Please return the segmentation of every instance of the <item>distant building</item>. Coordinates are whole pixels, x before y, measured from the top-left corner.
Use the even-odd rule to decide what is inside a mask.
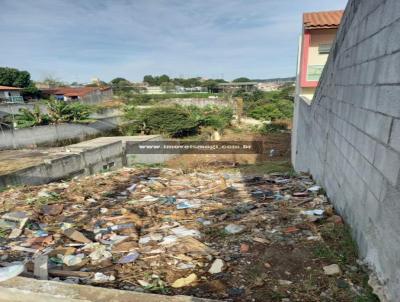
[[[237,90],[242,89],[245,91],[253,91],[257,90],[257,82],[231,82],[229,83],[220,83],[218,84],[218,88],[224,92],[229,91],[233,91]]]
[[[262,82],[257,84],[257,89],[266,92],[275,91],[279,90],[279,87],[282,86],[278,83],[270,82]]]
[[[44,95],[51,96],[58,100],[67,101],[80,101],[90,103],[95,103],[103,101],[112,97],[113,93],[111,87],[58,87],[60,88],[43,89],[41,90]]]
[[[22,103],[24,102],[23,98],[20,93],[22,89],[20,88],[8,86],[0,86],[0,102],[13,103]]]
[[[164,92],[160,86],[148,86],[147,88],[146,86],[146,90],[145,93],[148,94],[165,94],[165,90]]]
[[[303,18],[303,29],[299,44],[298,69],[297,67],[296,95],[303,98],[307,102],[311,102],[330,51],[331,47],[335,39],[337,31],[343,15],[343,11],[338,11],[314,12],[308,13],[304,13]]]

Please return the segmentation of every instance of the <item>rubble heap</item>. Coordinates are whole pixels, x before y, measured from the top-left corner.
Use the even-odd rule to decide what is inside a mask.
[[[317,227],[320,222],[341,224],[341,218],[333,213],[333,209],[319,187],[307,176],[288,177],[283,175],[243,176],[239,173],[196,172],[188,173],[171,169],[127,169],[74,179],[69,182],[53,183],[47,185],[16,188],[0,193],[2,212],[0,222],[1,237],[0,266],[0,281],[21,273],[26,276],[74,283],[87,284],[131,290],[155,292],[169,294],[184,294],[202,297],[242,301],[263,301],[253,294],[256,288],[267,287],[276,292],[276,287],[290,288],[291,284],[301,281],[309,263],[286,263],[288,269],[278,276],[274,269],[285,256],[295,257],[300,249],[295,245],[310,246],[322,240]],[[316,261],[320,274],[338,275],[342,274],[338,265]],[[253,264],[261,261],[263,268],[252,271]],[[267,249],[280,252],[268,256]],[[291,267],[302,266],[291,272]]]

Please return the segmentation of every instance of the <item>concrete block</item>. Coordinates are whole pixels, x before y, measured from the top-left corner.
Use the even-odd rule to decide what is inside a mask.
[[[376,111],[395,117],[400,117],[400,86],[389,85],[385,86],[380,86],[378,96],[376,103]]]
[[[396,53],[394,54],[390,54],[378,59],[377,78],[377,84],[393,84],[400,83],[400,72],[399,74],[400,66],[400,53]]]
[[[390,146],[398,152],[400,152],[400,120],[396,119],[394,119],[391,133],[390,138]]]
[[[373,111],[377,111],[377,106],[379,99],[379,95],[380,87],[374,85],[370,85],[368,86],[363,86],[363,92],[362,96],[363,100],[360,104],[361,104],[360,107]]]
[[[400,18],[400,2],[397,0],[386,0],[384,7],[383,17],[381,21],[381,27],[383,27],[387,26],[391,24]]]
[[[388,143],[390,135],[392,120],[392,118],[379,113],[372,112],[363,110],[364,114],[365,124],[364,131],[368,134],[380,141],[384,143]]]
[[[375,149],[374,166],[380,171],[390,184],[397,186],[397,180],[399,175],[400,167],[400,156],[398,153],[391,150],[386,146],[381,144],[377,144]]]

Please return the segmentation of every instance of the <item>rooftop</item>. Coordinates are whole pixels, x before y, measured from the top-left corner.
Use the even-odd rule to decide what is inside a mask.
[[[323,29],[338,28],[340,24],[344,11],[342,10],[338,10],[336,11],[332,11],[314,12],[304,13],[303,16],[303,22],[305,29]]]
[[[21,90],[22,88],[15,87],[9,86],[0,86],[0,91],[4,91],[15,90]]]
[[[57,87],[59,88],[43,89],[43,91],[48,93],[57,95],[74,96],[84,96],[98,90],[102,91],[105,90],[109,89],[109,87],[61,87]]]

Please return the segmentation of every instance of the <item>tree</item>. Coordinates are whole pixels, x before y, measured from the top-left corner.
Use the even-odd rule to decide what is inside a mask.
[[[116,79],[111,80],[109,84],[112,86],[114,92],[118,95],[119,95],[122,93],[130,91],[134,89],[135,91],[136,89],[136,88],[132,86],[132,84],[127,80],[123,78],[119,77],[115,78]]]
[[[175,90],[175,86],[173,82],[164,82],[160,84],[161,88],[161,89],[167,93],[174,92]]]
[[[163,75],[160,76],[158,80],[158,85],[161,85],[163,83],[170,82],[170,79],[168,75],[163,74]]]
[[[17,69],[13,68],[4,67],[0,67],[0,85],[7,86],[18,87],[23,88],[27,87],[31,84],[31,80],[29,72],[25,71],[21,71]]]
[[[63,87],[67,86],[66,83],[63,82],[58,79],[51,76],[47,76],[43,81],[43,83],[48,85],[48,86],[52,88],[55,87]]]
[[[41,98],[42,96],[42,94],[40,90],[38,89],[37,88],[33,82],[31,80],[31,83],[26,87],[22,90],[22,94],[24,97],[31,98]]]
[[[152,86],[156,85],[156,81],[152,75],[145,75],[143,79],[143,83],[144,82]]]
[[[252,81],[248,78],[244,77],[240,77],[235,79],[231,82],[249,82]]]

